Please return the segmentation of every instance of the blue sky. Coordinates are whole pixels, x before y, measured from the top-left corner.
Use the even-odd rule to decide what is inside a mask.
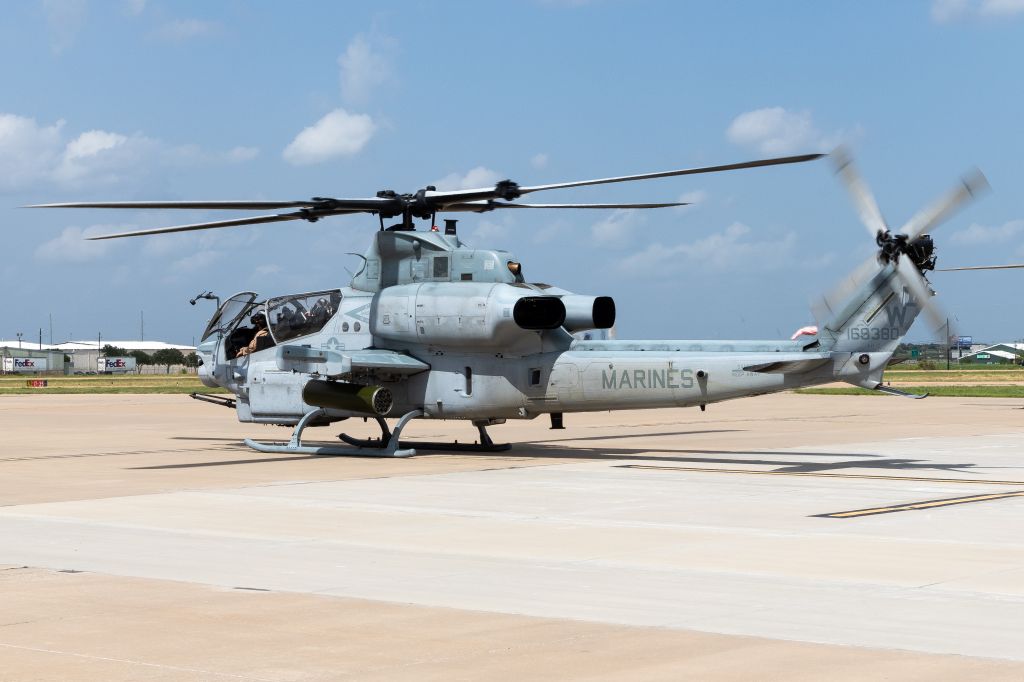
[[[372,215],[96,243],[81,235],[232,217],[231,213],[21,210],[28,203],[104,199],[303,199],[313,196],[371,196],[381,188],[485,186],[503,177],[533,184],[706,165],[850,145],[890,224],[896,228],[976,164],[994,188],[936,231],[941,266],[1024,262],[1024,87],[1024,0],[938,0],[934,2],[696,2],[614,1],[294,3],[51,0],[8,4],[0,36],[0,188],[2,231],[0,338],[48,336],[52,313],[55,342],[73,338],[138,338],[140,311],[145,311],[147,338],[190,343],[212,310],[187,303],[201,289],[227,295],[248,288],[269,295],[341,286],[377,225]],[[519,212],[461,216],[460,235],[470,245],[509,249],[523,261],[527,279],[616,298],[621,338],[774,338],[812,321],[807,302],[872,253],[870,240],[827,161],[809,164],[546,193],[543,201],[694,201],[690,207],[643,212]],[[936,273],[931,277],[961,333],[992,342],[1023,338],[1022,270],[984,273]],[[923,324],[910,337],[928,338]]]

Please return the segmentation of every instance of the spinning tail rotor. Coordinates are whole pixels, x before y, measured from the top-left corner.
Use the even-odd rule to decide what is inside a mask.
[[[963,204],[989,187],[983,174],[975,169],[962,178],[960,184],[917,213],[895,233],[890,230],[870,190],[856,169],[847,150],[841,147],[831,154],[839,176],[847,188],[859,216],[878,247],[878,252],[862,264],[833,291],[813,306],[813,311],[819,322],[827,326],[839,306],[883,268],[892,266],[900,280],[926,315],[933,335],[948,336],[948,315],[933,298],[934,294],[923,274],[935,269],[934,243],[929,233]]]

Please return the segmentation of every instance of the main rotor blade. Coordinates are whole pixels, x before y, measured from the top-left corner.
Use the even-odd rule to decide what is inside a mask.
[[[922,234],[928,232],[940,222],[947,217],[963,203],[990,187],[987,180],[980,170],[974,168],[970,173],[962,178],[960,185],[950,191],[930,206],[913,216],[902,228],[901,232],[907,235],[910,242]]]
[[[952,334],[948,322],[949,316],[938,303],[933,300],[933,295],[917,267],[906,257],[901,257],[897,265],[897,273],[909,290],[917,303],[928,318],[930,334],[945,343]]]
[[[542,185],[519,187],[515,189],[519,196],[534,192],[565,188],[633,181],[696,174],[717,172],[776,165],[781,165],[805,162],[821,158],[824,154],[809,154],[805,155],[765,159],[732,164],[657,172]],[[425,195],[427,199],[442,206],[446,203],[446,199],[461,201],[495,198],[506,198],[495,188],[471,189],[447,191],[428,191]]]
[[[1024,264],[1007,264],[1005,265],[976,266],[937,269],[934,271],[956,271],[979,270],[991,270],[1024,268]]]
[[[166,227],[88,237],[89,240],[100,240],[169,233],[211,229],[256,224],[297,220],[309,220],[312,216],[316,219],[330,215],[360,212],[340,210],[319,215],[301,212],[253,217]]]
[[[246,210],[266,210],[282,208],[294,208],[315,206],[315,201],[305,201],[135,201],[113,202],[73,202],[38,204],[25,206],[24,208],[93,208],[116,209],[196,209],[200,210],[221,209]]]
[[[496,209],[648,209],[672,207],[691,205],[687,202],[639,203],[600,204],[596,203],[577,204],[529,204],[507,203],[482,200],[480,201],[462,202],[446,205],[443,212],[484,212]]]
[[[808,154],[804,155],[764,159],[732,164],[640,174],[571,182],[524,187],[519,189],[523,194],[554,189],[624,182],[687,175],[708,173],[776,165],[781,165],[805,162],[821,158],[824,154]]]
[[[393,207],[395,203],[394,199],[380,198],[363,198],[341,199],[316,197],[308,200],[298,201],[178,201],[127,201],[105,202],[70,202],[29,205],[24,208],[90,208],[113,209],[182,209],[205,210],[269,210],[285,208],[348,209],[354,210],[375,211]]]
[[[874,238],[878,233],[888,231],[888,227],[870,190],[853,164],[851,156],[845,147],[840,146],[830,154],[836,167],[836,171],[847,187],[859,216],[871,235]]]

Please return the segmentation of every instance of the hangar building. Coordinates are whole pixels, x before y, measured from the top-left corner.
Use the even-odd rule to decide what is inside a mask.
[[[962,356],[958,361],[963,364],[1019,364],[1024,362],[1024,343],[1000,343],[985,347]]]
[[[45,373],[73,374],[77,372],[96,372],[102,346],[108,345],[124,349],[129,352],[139,350],[151,355],[161,349],[176,349],[187,355],[197,349],[193,346],[171,344],[160,341],[127,341],[102,339],[99,346],[96,340],[84,341],[70,341],[58,344],[46,344],[30,343],[23,340],[20,345],[15,342],[0,341],[0,356],[4,359],[0,367],[0,371],[24,373]],[[164,373],[164,367],[146,366],[142,368],[142,373]],[[172,367],[172,372],[181,369]]]

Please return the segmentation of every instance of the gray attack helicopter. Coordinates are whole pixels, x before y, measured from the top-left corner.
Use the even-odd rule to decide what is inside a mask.
[[[168,201],[59,203],[38,207],[89,208],[283,210],[295,211],[92,237],[104,239],[297,220],[313,221],[353,212],[377,214],[381,226],[348,287],[266,298],[244,291],[219,304],[198,345],[204,385],[225,388],[235,396],[194,395],[235,409],[239,421],[295,427],[288,443],[245,442],[259,452],[406,457],[420,449],[494,451],[510,447],[492,442],[487,426],[549,414],[553,428],[562,428],[564,413],[666,407],[687,407],[836,381],[894,394],[909,395],[882,385],[883,372],[900,340],[923,308],[937,330],[947,318],[931,300],[934,293],[922,274],[935,267],[934,245],[928,231],[986,184],[979,172],[906,223],[899,234],[890,232],[874,200],[842,149],[832,155],[879,250],[838,289],[813,308],[820,327],[801,330],[814,336],[781,341],[661,341],[581,340],[573,334],[613,328],[616,308],[611,297],[582,295],[548,284],[526,282],[519,260],[507,251],[466,246],[458,237],[455,220],[446,220],[443,232],[435,227],[437,214],[514,209],[661,208],[680,203],[614,204],[525,204],[514,200],[539,191],[804,162],[823,156],[819,154],[527,187],[506,179],[489,188],[442,191],[430,186],[408,195],[385,189],[370,199],[316,198],[305,201]],[[403,428],[415,418],[470,420],[480,433],[478,443],[415,443],[399,440]],[[341,433],[344,444],[302,444],[302,430],[355,417],[374,418],[381,428],[381,439],[357,439]],[[430,230],[416,231],[413,219],[429,220]],[[399,417],[392,429],[385,417]]]

